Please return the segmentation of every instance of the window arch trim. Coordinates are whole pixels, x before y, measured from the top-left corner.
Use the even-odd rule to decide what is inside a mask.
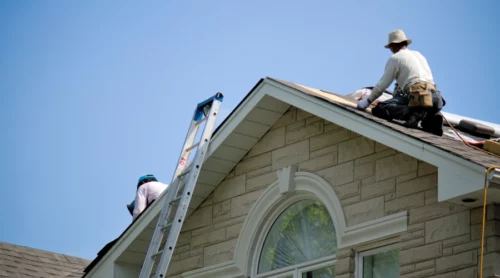
[[[277,211],[281,212],[286,206],[307,196],[323,203],[327,209],[334,224],[337,240],[338,249],[356,245],[373,240],[389,236],[405,231],[407,227],[407,212],[405,211],[380,218],[357,225],[346,227],[346,222],[341,203],[331,185],[318,175],[307,172],[296,172],[292,174],[293,179],[278,179],[268,187],[254,204],[246,218],[239,236],[234,255],[234,263],[245,276],[256,274],[256,267],[250,267],[258,263],[257,252],[261,250],[263,241],[258,241],[266,236],[262,234],[268,231],[277,216]],[[280,181],[295,184],[292,192],[285,192],[279,189],[289,185],[279,185]],[[291,195],[294,191],[296,194]]]
[[[300,191],[292,196],[285,198],[277,203],[263,222],[261,230],[255,243],[255,250],[252,255],[252,267],[250,271],[252,277],[259,277],[263,275],[271,275],[284,272],[297,266],[302,266],[312,264],[316,264],[319,262],[328,261],[332,261],[336,259],[336,255],[330,255],[326,257],[305,262],[300,263],[296,265],[286,267],[273,270],[263,273],[258,273],[259,260],[263,249],[266,238],[274,223],[285,210],[297,202],[304,200],[316,200],[321,202],[314,194],[304,191]],[[337,241],[339,237],[336,231],[337,237]],[[332,217],[330,212],[329,210],[330,217]],[[334,221],[334,227],[336,227]]]

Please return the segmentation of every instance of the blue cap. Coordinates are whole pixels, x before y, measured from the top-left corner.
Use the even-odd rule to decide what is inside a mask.
[[[155,178],[154,175],[143,175],[145,176],[141,176],[138,181],[138,183],[139,183],[147,178]]]
[[[149,174],[147,175],[141,176],[138,181],[137,187],[138,185],[138,187],[143,184],[146,179],[148,179],[150,181],[157,181],[156,177],[153,175]]]

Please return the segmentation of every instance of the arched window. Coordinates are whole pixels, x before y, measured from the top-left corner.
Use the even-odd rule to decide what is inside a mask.
[[[307,199],[298,201],[294,203],[284,210],[274,222],[266,236],[260,255],[258,265],[258,277],[295,277],[314,278],[318,277],[325,278],[335,277],[335,270],[332,258],[335,254],[337,250],[337,238],[334,224],[326,208],[320,201]],[[283,272],[278,270],[283,268]],[[275,275],[279,272],[278,276]]]
[[[406,211],[381,217],[371,221],[347,227],[342,207],[332,185],[314,173],[284,171],[284,173],[277,172],[279,179],[267,188],[253,205],[242,227],[235,250],[234,266],[221,268],[224,273],[230,270],[240,276],[255,278],[335,278],[336,249],[355,248],[361,244],[392,236],[407,230],[408,217]],[[399,274],[398,253],[392,250],[398,247],[391,246],[386,250],[373,249],[358,253],[357,276],[379,278],[378,273],[385,275]],[[212,271],[210,277],[221,277],[225,275],[214,276]],[[382,252],[391,251],[390,254],[378,254]]]

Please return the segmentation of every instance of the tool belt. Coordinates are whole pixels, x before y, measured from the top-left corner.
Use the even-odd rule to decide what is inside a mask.
[[[432,91],[436,89],[434,85],[429,83],[417,83],[407,87],[407,92],[410,98],[408,106],[411,107],[420,107],[424,108],[433,107],[433,96]]]

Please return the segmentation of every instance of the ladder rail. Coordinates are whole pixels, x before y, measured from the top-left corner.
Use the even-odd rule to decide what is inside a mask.
[[[171,205],[169,208],[169,202],[165,202],[160,213],[158,221],[149,246],[147,254],[140,273],[140,277],[147,277],[149,278],[149,274],[152,270],[155,262],[155,258],[148,260],[148,258],[152,258],[153,254],[157,253],[160,245],[163,238],[163,231],[160,229],[158,229],[158,225],[160,225],[160,219],[165,219],[165,222],[168,221],[168,217],[171,209]],[[175,197],[176,193],[181,182],[180,179],[175,179],[171,184],[167,190],[165,200],[169,200]]]
[[[187,135],[179,158],[178,163],[176,170],[173,175],[172,180],[174,180],[184,169],[188,162],[188,159],[192,149],[187,149],[191,146],[192,146],[196,137],[197,131],[198,133],[199,126],[196,121],[192,121]],[[196,114],[196,111],[193,113]]]
[[[166,201],[163,206],[149,246],[147,254],[141,270],[140,277],[149,278],[150,274],[151,273],[156,259],[153,255],[158,253],[164,234],[163,227],[158,226],[166,226],[161,222],[168,222],[169,215],[172,209],[172,205]],[[185,142],[178,161],[177,167],[172,180],[171,185],[168,186],[165,200],[170,200],[176,197],[182,178],[177,178],[182,172],[187,164],[187,160],[192,150],[186,151],[187,148],[193,144],[199,127],[196,123],[196,121],[192,121],[186,137]]]
[[[179,203],[174,220],[179,225],[173,225],[170,230],[165,243],[165,248],[157,268],[160,271],[157,271],[154,277],[157,278],[161,278],[165,276],[173,254],[185,217],[187,213],[192,196],[193,191],[194,191],[204,158],[208,149],[210,137],[212,132],[211,128],[205,128],[205,129],[201,138],[200,145],[194,161],[193,160],[192,168],[185,186],[183,190],[183,196]],[[219,111],[220,101],[214,101],[206,125],[212,127],[215,125],[216,117],[212,117],[217,115]]]
[[[140,278],[150,278],[158,255],[162,255],[156,267],[153,277],[158,278],[165,277],[183,224],[188,211],[192,195],[196,186],[197,180],[209,146],[212,134],[223,97],[221,93],[217,93],[216,95],[198,104],[195,110],[174,174],[172,179],[171,186],[168,187],[162,209],[140,273]],[[199,127],[202,122],[206,122],[199,142],[194,144]],[[197,147],[196,153],[187,170],[185,170],[191,151]],[[165,246],[160,250],[162,241],[166,235]],[[171,218],[174,208],[176,208],[175,213],[175,217]],[[182,192],[179,196],[179,194],[182,188]]]
[[[187,165],[189,156],[192,150],[187,148],[193,145],[199,126],[198,121],[192,120],[186,136],[184,144],[180,153],[176,169],[173,174],[171,185],[167,190],[166,201],[176,197],[181,180],[182,179],[177,178],[183,171]],[[154,265],[155,259],[149,260],[146,258],[150,258],[157,252],[163,238],[163,231],[156,228],[152,238],[141,272],[140,277],[149,277],[149,275],[145,276],[145,273],[151,273],[152,269]],[[164,219],[163,221],[167,222],[171,209],[169,206],[169,202],[165,202],[162,208],[159,218],[157,226],[160,225],[160,219]],[[194,119],[198,113],[197,109],[194,110],[192,118]]]

